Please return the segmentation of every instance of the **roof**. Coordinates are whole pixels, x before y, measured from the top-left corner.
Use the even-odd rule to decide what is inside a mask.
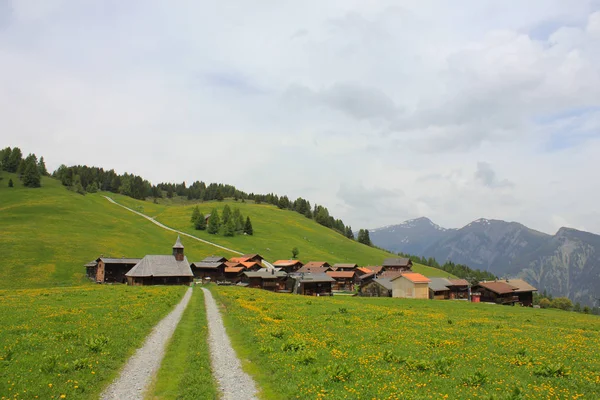
[[[329,276],[325,274],[312,274],[308,273],[310,274],[304,274],[306,275],[300,277],[299,280],[301,283],[320,282],[335,282],[335,279],[334,279]]]
[[[452,286],[468,286],[469,284],[469,282],[467,280],[463,279],[448,279],[450,282]]]
[[[264,268],[258,271],[247,271],[242,274],[246,275],[249,278],[274,279],[280,278],[288,276],[287,275],[287,273],[283,271],[279,271],[269,270],[265,268]]]
[[[226,267],[224,270],[225,273],[238,273],[245,270],[246,269],[242,266],[238,267]]]
[[[261,259],[263,259],[263,257],[258,254],[245,254],[239,257],[235,257],[231,258],[231,261],[242,262],[246,262],[251,259],[257,257],[258,257]]]
[[[497,281],[484,282],[479,283],[478,285],[491,291],[497,294],[503,294],[514,293],[515,289],[514,287],[510,285],[505,282]]]
[[[335,279],[336,278],[344,279],[345,278],[354,278],[356,272],[352,271],[329,271],[325,274]]]
[[[419,273],[411,272],[410,273],[406,272],[408,273],[403,273],[395,278],[391,278],[392,281],[401,277],[403,277],[408,280],[415,284],[420,283],[427,283],[431,282],[431,280],[423,275]]]
[[[84,265],[84,267],[93,267],[97,266],[97,262],[98,261],[94,260],[90,262],[89,262]]]
[[[364,281],[371,278],[373,278],[377,275],[376,274],[372,272],[370,273],[369,273],[362,275],[358,277],[359,280]]]
[[[311,261],[304,265],[305,269],[306,267],[311,268],[318,267],[322,267],[326,264],[329,265],[327,262],[323,261]]]
[[[241,262],[240,264],[247,268],[253,268],[255,266],[260,266],[260,264],[256,262],[252,261],[250,262]]]
[[[520,292],[537,291],[537,289],[525,281],[521,279],[510,279],[506,281],[510,286],[512,286],[516,288],[515,292]]]
[[[129,277],[148,277],[152,276],[159,277],[182,276],[193,276],[186,256],[182,261],[177,261],[173,255],[147,255],[128,272],[125,275]]]
[[[283,267],[287,266],[291,266],[295,265],[299,263],[301,264],[301,261],[299,260],[278,260],[273,263],[274,266]]]
[[[102,257],[95,260],[98,261],[102,261],[106,264],[135,264],[139,263],[142,259],[138,258],[106,258]]]
[[[209,262],[202,261],[198,262],[194,262],[190,264],[191,266],[196,268],[211,269],[216,269],[225,264],[224,262]]]
[[[241,263],[233,261],[229,260],[231,261],[225,262],[226,267],[230,268],[233,267],[239,267],[243,268],[243,266],[241,266]]]
[[[412,263],[410,259],[406,258],[388,258],[384,260],[383,265],[384,267],[389,266],[400,266],[405,267]]]
[[[228,261],[238,263],[246,262],[248,260],[247,258],[242,256],[243,257],[233,257]]]
[[[444,278],[430,278],[430,281],[428,285],[430,289],[434,291],[434,292],[443,291],[448,291],[449,287],[447,286],[452,286],[451,282],[448,279]]]
[[[216,256],[210,256],[203,259],[202,262],[225,262],[228,260],[224,257]]]
[[[380,276],[380,278],[384,278],[392,280],[402,275],[402,272],[398,271],[383,271]]]
[[[390,279],[382,278],[377,278],[372,281],[375,282],[379,284],[389,290],[392,290],[392,283]]]
[[[328,267],[307,267],[307,265],[305,265],[296,272],[303,273],[323,274],[324,274],[328,271],[332,270]]]
[[[337,263],[335,264],[331,267],[335,269],[344,268],[353,268],[351,269],[357,268],[358,265],[357,264],[343,263]]]
[[[173,246],[173,248],[181,248],[183,249],[184,247],[181,242],[179,234],[176,241],[176,242]]]
[[[358,268],[357,269],[357,270],[364,273],[365,274],[370,274],[374,272],[370,269],[365,267],[360,267]]]

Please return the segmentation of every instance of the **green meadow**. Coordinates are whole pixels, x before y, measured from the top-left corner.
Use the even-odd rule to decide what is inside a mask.
[[[594,316],[555,310],[512,307],[454,301],[437,301],[383,298],[290,296],[256,289],[214,286],[210,289],[223,307],[225,322],[233,343],[248,372],[252,374],[262,387],[262,399],[458,399],[599,399],[600,392],[600,319]]]
[[[0,399],[62,399],[84,399],[97,398],[101,391],[114,379],[125,362],[143,342],[151,330],[180,300],[187,288],[173,286],[135,287],[103,285],[90,285],[83,287],[12,290],[0,290]]]

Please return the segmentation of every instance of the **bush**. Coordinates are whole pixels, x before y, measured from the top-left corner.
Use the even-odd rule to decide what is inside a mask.
[[[549,308],[551,305],[551,301],[547,298],[542,298],[539,303],[540,308]]]
[[[554,299],[552,299],[550,307],[555,308],[567,311],[571,310],[573,308],[573,304],[571,300],[565,297],[559,297]]]
[[[569,375],[569,370],[563,365],[559,363],[553,363],[549,364],[541,365],[534,370],[533,374],[537,376],[544,377],[565,377]]]
[[[463,382],[466,386],[477,387],[484,385],[486,383],[488,379],[487,374],[481,371],[480,371],[475,372],[475,373],[464,378]]]

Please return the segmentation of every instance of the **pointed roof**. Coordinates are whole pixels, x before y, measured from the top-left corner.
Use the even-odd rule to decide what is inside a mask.
[[[173,244],[173,248],[181,248],[183,249],[184,247],[181,242],[179,234],[177,238],[177,239],[174,245]]]
[[[177,261],[176,258],[171,255],[146,255],[142,260],[133,267],[130,271],[126,273],[126,277],[148,277],[152,276],[157,277],[182,276],[189,277],[193,275],[186,257],[184,257],[183,261]]]

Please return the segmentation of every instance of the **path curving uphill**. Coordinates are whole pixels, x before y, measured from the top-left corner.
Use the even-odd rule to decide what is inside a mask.
[[[209,241],[199,238],[195,236],[175,229],[167,226],[157,221],[153,218],[147,215],[137,211],[118,203],[111,198],[107,196],[103,196],[110,202],[121,207],[146,219],[158,226],[162,228],[176,233],[196,240],[204,243],[227,251],[239,255],[243,255],[243,253]],[[263,264],[270,269],[275,267],[270,263],[263,259]]]
[[[222,395],[222,400],[256,400],[257,390],[254,380],[241,368],[241,363],[232,347],[216,303],[209,290],[202,288],[205,295],[205,301],[209,332],[209,345],[213,374],[219,385]]]
[[[144,343],[128,361],[120,375],[102,394],[100,398],[103,400],[121,400],[125,399],[130,400],[144,399],[145,392],[159,368],[163,359],[166,347],[169,340],[173,334],[192,295],[192,288],[189,288],[180,302],[167,316],[157,324]]]

